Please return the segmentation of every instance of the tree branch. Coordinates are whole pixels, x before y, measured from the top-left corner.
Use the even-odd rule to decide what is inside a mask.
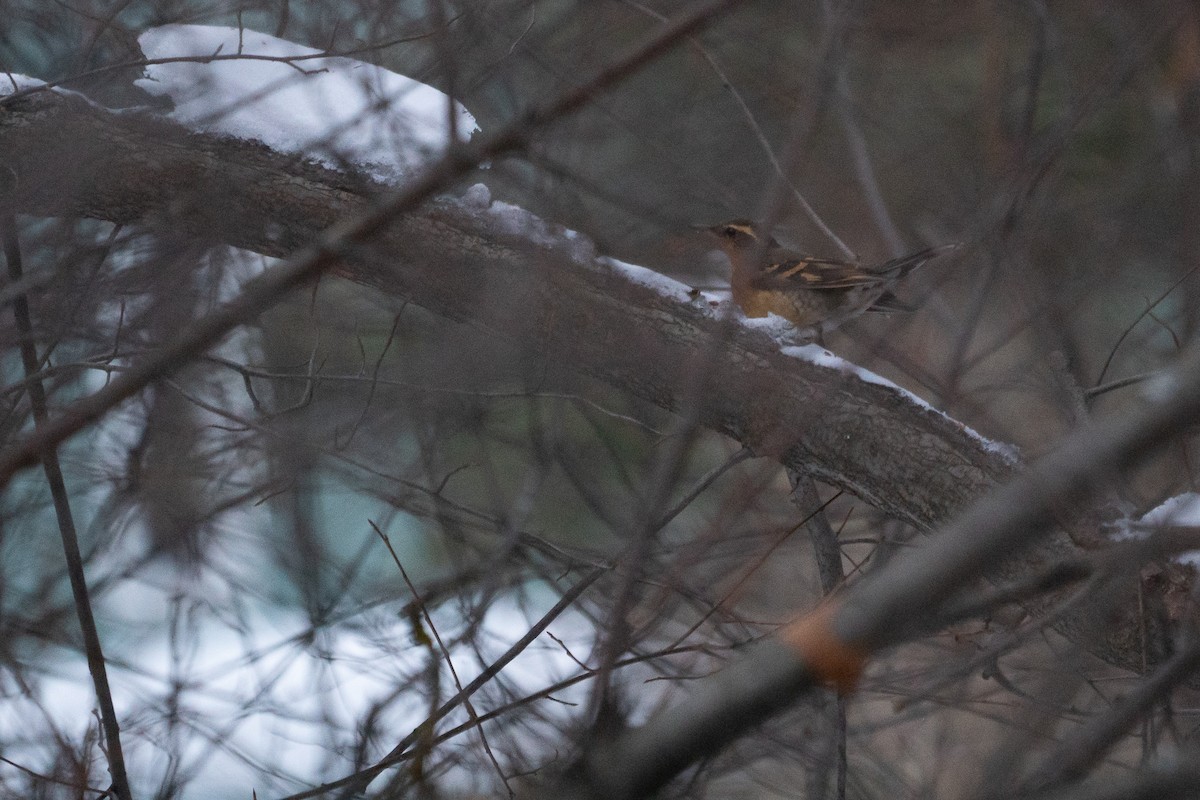
[[[572,367],[664,409],[679,409],[684,376],[698,363],[709,365],[698,413],[701,423],[821,480],[853,493],[886,512],[931,531],[970,501],[1016,474],[1020,466],[948,417],[917,404],[903,392],[780,353],[778,343],[764,333],[721,318],[705,299],[655,288],[599,258],[586,242],[550,228],[517,230],[501,216],[471,202],[441,198],[396,214],[368,245],[339,249],[334,273],[525,346],[530,358]],[[334,222],[370,214],[372,196],[386,194],[387,187],[273,151],[257,143],[193,133],[160,118],[108,112],[73,96],[42,92],[0,106],[0,152],[21,178],[12,200],[18,212],[43,216],[84,216],[120,223],[135,222],[284,258],[309,245]],[[1079,555],[1079,545],[1060,532],[998,566],[997,576],[1015,577]],[[1105,641],[1079,636],[1080,644],[1113,663],[1137,668],[1136,624],[1107,625]],[[1078,542],[1098,541],[1095,517],[1076,518],[1071,529]],[[1070,619],[1062,624],[1066,632],[1096,628]]]

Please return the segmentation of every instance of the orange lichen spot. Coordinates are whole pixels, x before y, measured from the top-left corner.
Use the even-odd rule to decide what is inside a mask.
[[[778,634],[781,641],[799,655],[807,666],[819,680],[835,688],[842,694],[848,694],[854,690],[865,666],[869,653],[865,650],[848,644],[841,639],[833,628],[833,621],[840,604],[835,601],[827,601],[809,614],[783,627]]]

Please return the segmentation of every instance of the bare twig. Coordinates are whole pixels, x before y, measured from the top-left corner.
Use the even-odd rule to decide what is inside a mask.
[[[1200,666],[1200,641],[1193,636],[1169,659],[1135,689],[1120,699],[1113,708],[1064,738],[1053,751],[1044,758],[1041,765],[1025,784],[1030,788],[1041,789],[1080,779],[1103,758],[1109,750],[1138,720],[1166,697],[1174,687],[1193,675]]]
[[[855,254],[824,220],[792,180],[770,141],[741,93],[735,86],[716,58],[697,39],[693,38],[689,41],[708,63],[738,107],[780,181],[786,185],[808,218],[847,258],[854,259]],[[664,22],[667,18],[642,3],[631,0],[625,0],[625,4],[647,15]]]
[[[120,733],[102,648],[95,621],[69,496],[55,447],[48,445],[36,452],[36,457],[41,461],[50,490],[60,534],[77,617],[83,637],[86,657],[97,698],[114,792],[120,800],[133,800],[126,771]],[[20,350],[26,377],[37,374],[41,364],[34,338],[28,298],[23,294],[13,299],[14,314],[20,336]],[[0,230],[10,280],[19,285],[23,277],[22,259],[15,217],[9,208],[0,208]],[[26,386],[37,432],[44,429],[48,420],[47,398],[41,380],[30,380]]]
[[[793,487],[793,500],[803,513],[807,514],[807,526],[813,545],[819,577],[824,595],[828,597],[840,587],[846,577],[842,562],[841,544],[824,511],[827,504],[821,502],[815,481],[807,474],[795,469],[788,469],[788,475]],[[839,694],[833,704],[835,796],[836,800],[845,800],[848,771],[847,748],[847,699]],[[823,795],[826,784],[826,771],[823,767],[820,771],[820,788]]]
[[[813,515],[824,512],[828,505],[842,495],[840,491],[827,501],[821,504],[797,523],[781,532],[754,561],[747,566],[718,600],[686,630],[675,638],[670,646],[674,647],[679,646],[701,627],[716,611],[726,606],[734,595],[738,593],[747,582],[767,561],[774,552],[789,538],[808,523]]]
[[[388,768],[404,760],[408,750],[422,738],[424,731],[442,719],[495,677],[506,666],[540,636],[550,623],[564,612],[597,580],[607,572],[607,568],[594,568],[566,592],[556,604],[515,643],[468,684],[438,708],[429,718],[403,739],[383,758],[367,769],[306,791],[288,796],[285,800],[301,800],[322,795],[332,791],[345,790],[349,793],[360,790]]]
[[[445,644],[420,593],[409,577],[387,535],[374,521],[368,521],[371,527],[383,542],[412,596],[415,604],[414,609],[421,614],[445,662],[457,689],[461,694],[463,687],[449,650]],[[473,725],[477,728],[483,747],[509,793],[510,797],[514,796],[514,792],[490,745],[474,706],[468,698],[464,698],[463,705]],[[431,726],[425,729],[427,734],[432,734]]]
[[[1152,301],[1147,302],[1145,309],[1132,320],[1121,333],[1112,347],[1096,380],[1096,385],[1089,391],[1098,393],[1102,389],[1101,385],[1114,358],[1121,345],[1134,328],[1173,292],[1177,288],[1188,278],[1200,268],[1200,263],[1188,270]]]
[[[1107,776],[1103,779],[1079,786],[1050,790],[1027,795],[1024,800],[1175,800],[1190,800],[1197,796],[1197,788],[1200,784],[1200,770],[1197,765],[1195,750],[1184,750],[1166,762],[1146,770],[1133,771],[1126,775]]]
[[[835,76],[832,94],[836,112],[847,138],[855,173],[866,198],[873,219],[893,256],[898,256],[906,252],[902,237],[889,212],[868,150],[866,138],[854,113],[847,64],[849,49],[848,43],[831,54]],[[833,7],[831,0],[823,0],[822,5],[826,28],[826,36],[835,36],[844,24]],[[852,5],[847,3],[847,9],[839,11],[844,16]]]

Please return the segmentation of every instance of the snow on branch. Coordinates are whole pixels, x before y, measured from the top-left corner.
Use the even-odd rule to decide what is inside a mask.
[[[190,128],[260,141],[279,151],[303,154],[334,167],[352,164],[382,181],[394,181],[442,154],[450,140],[449,113],[451,99],[435,88],[373,64],[346,57],[326,55],[321,51],[251,30],[227,27],[175,24],[148,29],[137,40],[151,62],[136,85],[151,94],[168,98],[175,106],[170,116]],[[463,141],[479,128],[474,118],[460,103],[454,102],[458,138]]]

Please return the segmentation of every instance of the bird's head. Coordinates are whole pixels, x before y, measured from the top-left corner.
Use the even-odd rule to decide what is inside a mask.
[[[749,250],[755,247],[775,246],[774,239],[762,229],[761,225],[746,219],[735,219],[718,225],[700,226],[701,229],[718,239],[722,247],[726,249]]]

